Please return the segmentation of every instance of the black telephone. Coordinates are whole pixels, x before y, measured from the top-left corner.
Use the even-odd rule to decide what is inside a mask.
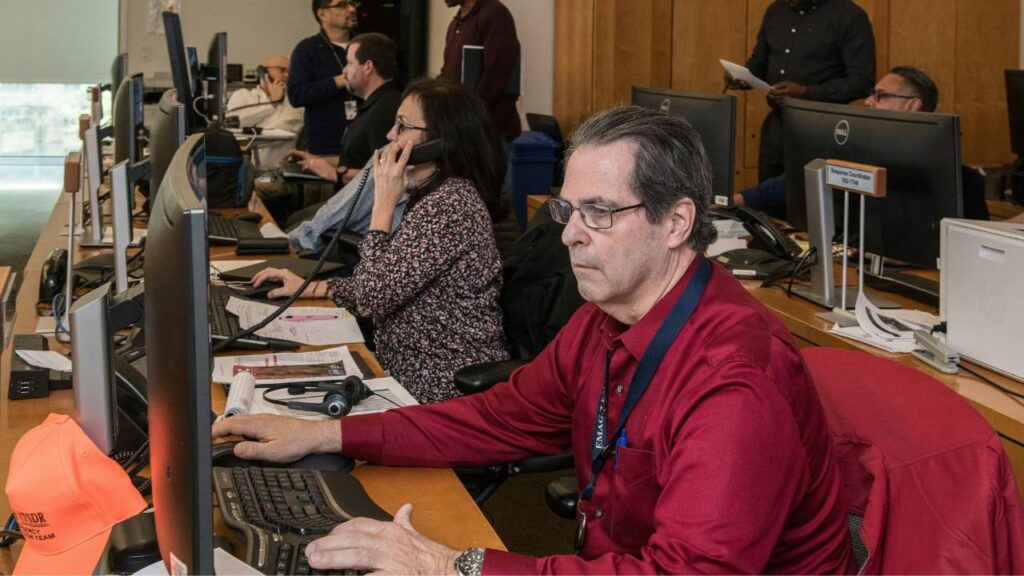
[[[407,165],[415,165],[430,161],[438,160],[442,157],[443,151],[443,142],[439,139],[434,139],[414,146],[411,151]]]
[[[257,77],[258,81],[262,82],[263,78],[267,76],[268,72],[267,68],[259,64],[256,69]]]
[[[763,251],[775,257],[787,260],[795,260],[801,256],[802,250],[794,241],[783,233],[766,214],[745,206],[736,207],[735,214],[752,236],[749,248]]]
[[[41,271],[39,293],[39,300],[49,302],[59,293],[63,292],[65,285],[68,257],[67,249],[57,248],[51,251],[44,263]]]

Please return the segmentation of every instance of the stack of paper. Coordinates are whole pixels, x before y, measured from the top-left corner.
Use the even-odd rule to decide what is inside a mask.
[[[257,335],[268,338],[276,338],[311,345],[323,345],[343,343],[364,342],[362,333],[354,316],[341,307],[292,307],[265,327],[257,331]],[[227,311],[238,316],[240,326],[245,329],[257,324],[276,310],[278,306],[231,297],[226,307]]]
[[[858,325],[843,327],[836,324],[829,331],[892,353],[908,353],[920,347],[915,342],[913,331],[921,329],[930,330],[931,326],[938,323],[939,319],[933,315],[914,310],[897,310],[883,311],[873,304],[863,292],[858,295],[855,311]]]

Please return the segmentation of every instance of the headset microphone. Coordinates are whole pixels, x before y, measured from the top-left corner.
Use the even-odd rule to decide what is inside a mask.
[[[356,404],[373,394],[362,380],[356,376],[350,376],[339,382],[320,382],[313,388],[305,391],[313,391],[318,390],[326,392],[322,402],[310,402],[270,400],[275,403],[282,404],[289,408],[294,410],[314,412],[337,418],[347,415]]]

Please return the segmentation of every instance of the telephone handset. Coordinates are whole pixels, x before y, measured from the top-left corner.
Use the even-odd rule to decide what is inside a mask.
[[[745,206],[736,207],[736,216],[753,237],[749,244],[749,248],[761,250],[781,259],[792,260],[799,258],[802,252],[801,248],[790,238],[783,233],[771,220],[768,216],[763,213]]]
[[[407,165],[415,165],[430,161],[440,160],[443,153],[443,142],[439,139],[434,139],[414,146],[411,151]]]
[[[49,302],[59,293],[65,289],[65,285],[68,257],[68,251],[62,248],[58,248],[51,251],[43,265],[40,277],[39,300]]]
[[[257,77],[260,82],[267,76],[268,72],[267,68],[259,64],[256,69]]]

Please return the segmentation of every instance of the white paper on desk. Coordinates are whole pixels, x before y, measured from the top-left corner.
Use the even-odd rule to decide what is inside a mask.
[[[364,382],[374,394],[355,405],[352,409],[351,414],[364,414],[382,412],[398,407],[414,405],[419,404],[404,387],[393,378],[389,377],[364,380]],[[263,390],[256,390],[252,399],[250,414],[257,414],[264,413],[281,415],[310,420],[321,420],[331,418],[326,415],[313,412],[293,410],[286,407],[268,402],[263,398]],[[286,390],[276,390],[268,394],[272,398],[282,400],[296,400],[306,402],[321,402],[326,392],[312,390],[308,393],[299,396],[289,395]]]
[[[231,271],[248,266],[262,263],[267,260],[218,260],[210,262],[210,275],[211,279],[219,279],[222,273]]]
[[[914,339],[913,332],[916,327],[907,324],[885,313],[868,299],[869,298],[862,292],[858,294],[855,309],[856,316],[860,328],[872,337],[882,341],[907,340],[913,343]]]
[[[234,356],[219,356],[214,358],[213,381],[222,384],[230,384],[234,377],[234,367],[239,366],[280,366],[342,363],[345,369],[346,375],[365,376],[358,367],[348,347],[343,346],[318,351]],[[297,378],[293,379],[262,379],[257,382],[263,384],[286,383],[293,381],[303,381],[307,378]],[[342,379],[346,376],[340,376],[336,379]]]
[[[128,245],[132,247],[138,247],[142,238],[146,237],[146,229],[133,227],[132,232],[132,240]],[[109,244],[113,244],[113,226],[105,226],[102,241],[104,243]]]
[[[17,355],[29,364],[38,368],[63,371],[72,371],[72,361],[58,352],[54,351],[22,350],[16,350]]]
[[[829,330],[830,332],[853,340],[864,343],[891,353],[908,353],[918,348],[917,344],[912,340],[908,341],[903,339],[897,340],[881,340],[873,337],[858,326],[852,326],[844,328],[836,324]]]
[[[36,334],[50,335],[56,333],[56,319],[51,316],[43,316],[38,318],[37,325],[35,331]]]
[[[312,345],[365,342],[355,317],[343,308],[306,306],[289,308],[285,315],[300,316],[333,316],[333,319],[298,321],[289,321],[279,317],[263,328],[257,331],[257,335],[268,338],[277,338]],[[278,308],[274,305],[231,297],[226,307],[227,311],[238,316],[240,327],[245,330],[261,321]]]
[[[765,92],[769,92],[771,87],[763,80],[753,75],[748,68],[720,58],[720,62],[724,69],[731,75],[734,80],[740,80],[745,82],[753,88]]]
[[[259,228],[260,232],[264,238],[288,238],[287,234],[280,229],[275,222],[268,222]]]
[[[706,255],[707,257],[712,258],[730,250],[739,249],[747,248],[747,241],[743,238],[732,238],[720,236],[707,248]]]

